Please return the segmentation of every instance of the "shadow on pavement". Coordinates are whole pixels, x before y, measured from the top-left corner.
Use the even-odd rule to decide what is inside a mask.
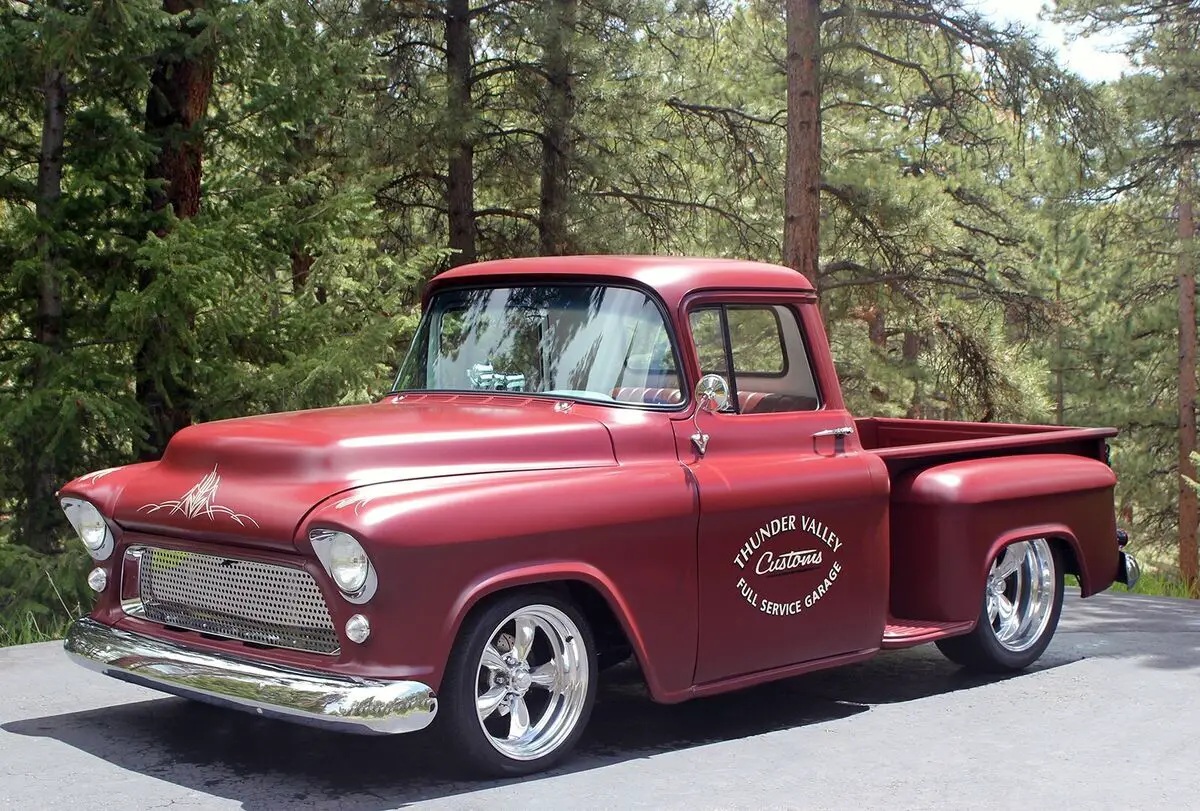
[[[503,785],[507,781],[464,782],[457,778],[426,732],[396,737],[360,737],[301,727],[173,698],[4,723],[3,729],[14,734],[51,738],[123,768],[206,794],[233,800],[252,810],[327,803],[340,809],[381,809]],[[885,654],[860,664],[812,674],[727,695],[673,705],[651,703],[635,666],[623,665],[605,674],[589,729],[573,757],[557,770],[523,779],[536,780],[675,750],[827,722],[869,711],[871,706],[919,699],[994,682],[1000,678],[966,675],[929,647]],[[1037,669],[1066,664],[1078,656],[1047,654]]]
[[[1076,590],[1068,590],[1061,621],[1049,652],[1065,649],[1083,657],[1136,658],[1141,666],[1170,670],[1200,669],[1200,601],[1122,593],[1103,593],[1081,601]]]

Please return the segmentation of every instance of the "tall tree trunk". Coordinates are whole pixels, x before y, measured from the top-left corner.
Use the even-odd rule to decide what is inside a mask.
[[[151,183],[147,208],[158,213],[170,206],[176,218],[189,219],[199,211],[204,143],[203,127],[212,88],[215,56],[211,49],[193,50],[193,42],[204,33],[204,24],[197,21],[194,12],[205,8],[205,0],[163,0],[163,10],[176,17],[182,35],[175,49],[160,55],[152,73],[146,112],[146,134],[160,148],[157,159],[146,174]],[[168,360],[172,352],[178,352],[171,339],[172,326],[161,316],[138,350],[136,358],[137,376],[136,395],[150,417],[150,429],[142,456],[151,459],[162,453],[173,434],[192,422],[191,405],[195,394],[186,372],[173,371]],[[163,271],[157,268],[143,268],[139,281],[141,290],[147,289]],[[168,232],[166,220],[159,221],[155,230],[161,237]],[[190,329],[193,315],[187,314]]]
[[[289,254],[291,262],[293,295],[300,296],[308,286],[309,277],[312,267],[315,263],[316,257],[298,240],[293,246]],[[327,302],[327,294],[325,288],[319,285],[314,290],[316,300],[322,304]]]
[[[170,204],[176,217],[184,219],[192,217],[199,211],[201,195],[201,175],[204,143],[202,125],[207,109],[213,81],[214,55],[207,51],[188,55],[185,50],[191,47],[181,42],[178,51],[162,55],[154,67],[147,101],[146,132],[160,147],[158,158],[148,174],[149,179],[165,181],[160,187],[151,190],[150,209],[158,212]],[[181,29],[188,39],[194,40],[204,32],[204,25],[195,21],[194,12],[205,8],[206,0],[163,0],[163,10],[178,18]]]
[[[1181,575],[1194,596],[1200,596],[1199,568],[1197,533],[1200,516],[1198,512],[1197,494],[1181,476],[1197,477],[1191,458],[1197,449],[1197,375],[1196,276],[1194,249],[1195,224],[1193,216],[1192,185],[1193,162],[1190,154],[1185,156],[1181,168],[1179,187],[1179,218],[1178,223],[1179,245],[1178,275],[1179,293],[1179,472],[1179,550]]]
[[[541,174],[541,187],[539,229],[539,246],[541,255],[562,255],[571,252],[567,221],[570,208],[570,172],[573,155],[573,142],[570,130],[575,111],[574,85],[571,70],[571,42],[576,22],[577,0],[550,0],[551,16],[545,48],[545,66],[547,75]]]
[[[36,244],[40,264],[34,334],[39,350],[32,372],[32,388],[35,395],[49,386],[55,358],[61,353],[64,331],[59,257],[54,234],[62,192],[63,153],[68,95],[65,74],[56,66],[46,68],[43,77],[43,119],[35,212],[40,229]],[[54,498],[58,473],[55,449],[43,446],[30,449],[23,478],[25,508],[22,514],[18,533],[23,543],[41,551],[51,551],[53,520],[58,517]],[[40,444],[46,437],[35,439]]]
[[[786,60],[787,84],[787,145],[785,183],[785,214],[783,256],[784,264],[805,274],[814,286],[820,287],[819,263],[821,136],[820,107],[821,60],[820,37],[820,0],[786,0],[787,47]]]
[[[921,405],[923,394],[923,388],[922,379],[918,369],[921,350],[921,338],[919,334],[910,330],[905,330],[902,349],[902,358],[914,382],[913,394],[905,416],[911,419],[918,419],[923,417],[923,411]]]
[[[288,183],[312,170],[314,157],[317,151],[316,123],[311,119],[305,122],[303,132],[292,137],[292,154],[289,159],[290,171],[281,173],[278,183]],[[293,237],[289,252],[291,263],[293,294],[298,297],[308,288],[311,271],[317,257],[313,253],[304,229],[300,229],[298,233]],[[297,200],[298,207],[303,211],[311,208],[318,203],[317,194],[311,188]],[[314,287],[314,295],[319,304],[327,303],[327,289],[319,284]]]
[[[473,57],[470,27],[471,14],[469,0],[448,0],[445,21],[445,36],[447,75],[447,115],[451,136],[451,143],[447,179],[447,206],[450,248],[457,252],[450,258],[451,266],[474,262],[476,258],[473,168],[474,135],[472,131],[473,110],[471,73]]]
[[[1056,319],[1054,366],[1055,380],[1055,404],[1056,424],[1063,425],[1065,420],[1065,370],[1064,341],[1064,320],[1060,314]],[[1058,310],[1062,308],[1062,285],[1061,278],[1063,270],[1061,259],[1061,228],[1060,215],[1056,210],[1054,214],[1055,220],[1053,230],[1054,241],[1055,283],[1055,305]]]
[[[1065,424],[1065,379],[1064,330],[1063,321],[1060,316],[1056,327],[1055,350],[1055,404],[1056,424],[1061,425]],[[1055,304],[1061,307],[1061,279],[1055,279]]]

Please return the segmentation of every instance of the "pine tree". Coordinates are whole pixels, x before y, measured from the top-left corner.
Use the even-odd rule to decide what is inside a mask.
[[[1111,0],[1061,0],[1055,5],[1058,19],[1075,25],[1082,34],[1118,28],[1127,35],[1126,52],[1141,71],[1126,80],[1127,101],[1136,129],[1131,138],[1129,162],[1113,184],[1115,190],[1167,197],[1164,182],[1174,186],[1170,218],[1176,221],[1176,268],[1178,357],[1176,371],[1177,430],[1176,479],[1178,557],[1181,576],[1191,592],[1200,596],[1200,561],[1197,534],[1200,529],[1200,509],[1195,491],[1187,485],[1187,479],[1196,477],[1192,459],[1197,450],[1197,338],[1195,226],[1193,216],[1196,150],[1200,143],[1196,114],[1200,99],[1200,20],[1192,3],[1169,0],[1145,0],[1141,2],[1115,2]]]

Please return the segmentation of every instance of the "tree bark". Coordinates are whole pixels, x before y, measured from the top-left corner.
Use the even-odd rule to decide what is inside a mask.
[[[1055,404],[1056,424],[1061,425],[1065,424],[1065,368],[1064,343],[1064,319],[1060,316],[1056,320],[1054,367],[1055,381]],[[1055,307],[1062,308],[1062,283],[1061,278],[1063,271],[1061,256],[1061,225],[1059,212],[1055,211],[1055,219],[1053,228],[1055,273]]]
[[[918,419],[923,417],[923,410],[921,406],[923,393],[922,380],[917,368],[919,363],[922,343],[920,335],[914,331],[906,330],[903,337],[902,358],[914,381],[914,391],[905,416],[911,419]]]
[[[279,183],[291,183],[297,177],[312,169],[317,149],[316,123],[310,119],[305,122],[303,132],[292,137],[291,170],[280,174]],[[303,228],[293,237],[289,252],[293,294],[299,298],[308,287],[310,274],[317,258],[312,252]],[[317,195],[311,188],[297,200],[298,207],[303,211],[311,208],[318,203]],[[313,291],[317,302],[324,305],[327,301],[327,292],[324,286],[316,284]]]
[[[548,0],[552,11],[545,48],[545,66],[547,75],[541,174],[541,188],[539,226],[539,246],[541,255],[563,255],[571,252],[568,219],[570,207],[570,173],[573,154],[571,127],[575,111],[574,80],[571,71],[571,41],[576,22],[577,0]]]
[[[293,247],[289,254],[291,262],[293,295],[300,296],[308,286],[309,278],[312,268],[317,258],[306,248],[302,245],[297,243]],[[327,291],[322,285],[316,285],[314,289],[314,295],[318,303],[323,304],[327,303]]]
[[[1065,425],[1065,380],[1064,329],[1063,322],[1060,317],[1056,326],[1055,349],[1055,404],[1056,424]],[[1061,306],[1061,279],[1055,279],[1055,299],[1056,305]]]
[[[147,205],[152,213],[162,212],[169,206],[177,218],[186,219],[197,215],[201,200],[201,179],[204,147],[203,126],[212,89],[215,55],[209,48],[194,52],[191,43],[204,33],[204,24],[197,21],[194,12],[205,8],[205,0],[163,0],[163,10],[176,17],[182,36],[176,48],[159,56],[152,73],[146,111],[146,134],[159,148],[158,156],[146,174],[150,183]],[[173,372],[167,357],[176,350],[170,338],[172,327],[161,316],[139,348],[135,359],[137,371],[136,396],[149,415],[150,428],[141,457],[152,459],[161,454],[172,436],[192,422],[193,387],[185,371]],[[162,269],[146,267],[140,272],[139,285],[143,291],[156,281]],[[164,237],[169,229],[166,219],[157,221],[154,231]]]
[[[1194,252],[1195,228],[1192,195],[1192,158],[1186,154],[1180,172],[1178,233],[1179,237],[1178,279],[1179,291],[1179,435],[1179,559],[1181,575],[1193,596],[1200,596],[1199,572],[1200,562],[1197,552],[1197,531],[1200,520],[1196,493],[1182,477],[1187,476],[1195,480],[1197,475],[1190,456],[1197,451],[1197,422],[1196,418],[1197,388],[1196,270]]]
[[[785,178],[785,212],[783,258],[784,264],[803,273],[819,289],[819,264],[821,145],[820,100],[821,66],[820,25],[820,0],[786,0],[787,47],[786,60],[787,82],[787,148]]]
[[[150,189],[150,210],[159,211],[170,205],[177,217],[187,219],[198,213],[201,196],[201,175],[204,143],[201,125],[206,114],[213,81],[214,59],[209,51],[187,57],[181,47],[180,51],[163,55],[157,62],[151,77],[151,86],[147,101],[146,132],[160,147],[157,160],[148,173],[149,179],[165,181],[160,187]],[[193,12],[204,9],[206,0],[163,0],[163,9],[178,18],[182,31],[192,40],[203,34],[203,25],[195,21]]]
[[[474,137],[472,131],[473,110],[471,73],[473,57],[470,27],[471,13],[469,0],[448,0],[445,19],[445,36],[447,75],[447,118],[451,136],[447,178],[447,202],[449,247],[455,251],[450,260],[452,267],[476,261],[473,162]]]
[[[32,369],[32,388],[35,396],[50,385],[54,358],[61,354],[64,333],[60,263],[54,234],[62,193],[63,157],[68,94],[65,73],[56,66],[46,67],[42,81],[43,115],[35,210],[40,230],[36,240],[36,247],[40,263],[34,333],[39,352]],[[54,497],[58,479],[57,456],[52,448],[46,448],[35,432],[34,440],[42,446],[29,449],[23,479],[25,508],[21,515],[18,534],[23,544],[40,551],[51,551],[54,523],[57,513]]]

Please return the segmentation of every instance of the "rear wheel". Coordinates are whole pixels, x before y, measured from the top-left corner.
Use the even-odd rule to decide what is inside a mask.
[[[975,629],[970,634],[938,641],[937,646],[947,658],[967,668],[988,672],[1016,671],[1027,667],[1039,658],[1051,641],[1059,620],[1063,598],[1063,573],[1060,556],[1046,539],[1032,539],[1013,543],[1003,548],[992,563],[985,585],[980,615]]]
[[[472,616],[457,641],[443,684],[438,723],[449,744],[460,753],[464,766],[473,772],[493,776],[521,775],[548,768],[567,754],[576,743],[588,721],[595,698],[597,663],[592,633],[581,613],[569,602],[552,592],[524,591],[502,596]]]

